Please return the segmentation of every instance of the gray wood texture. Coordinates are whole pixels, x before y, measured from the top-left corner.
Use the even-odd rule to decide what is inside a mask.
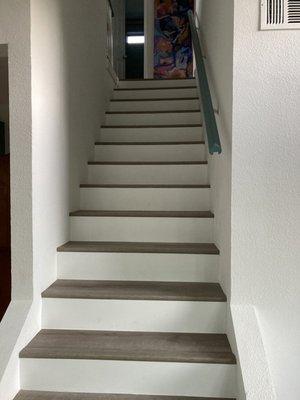
[[[42,330],[36,336],[20,353],[20,358],[65,359],[118,360],[137,361],[192,363],[229,364],[236,364],[236,359],[232,352],[226,335],[220,334],[172,333],[140,332],[96,331],[64,330]]]
[[[215,244],[211,243],[165,243],[135,242],[78,242],[71,241],[56,249],[60,252],[104,252],[113,253],[117,252],[122,253],[157,253],[180,254],[207,254],[218,255],[219,251]]]
[[[123,281],[69,280],[58,280],[42,293],[42,297],[47,298],[92,299],[113,299],[136,300],[184,301],[195,301],[222,302],[226,302],[226,296],[218,283],[200,283],[164,282],[132,281]]]

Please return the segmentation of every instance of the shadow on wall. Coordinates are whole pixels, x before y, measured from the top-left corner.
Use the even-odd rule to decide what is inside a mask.
[[[106,1],[91,0],[87,2],[75,2],[71,0],[64,0],[61,4],[63,24],[63,46],[65,58],[65,76],[67,88],[67,117],[69,136],[70,172],[70,209],[79,208],[79,184],[85,181],[87,176],[87,161],[93,156],[94,143],[99,132],[103,119],[107,94],[109,90],[107,79],[106,62],[106,21],[102,21],[106,15]],[[92,16],[91,8],[96,11]],[[77,30],[79,25],[81,29]]]
[[[0,322],[4,315],[11,300],[11,254],[10,225],[10,167],[9,146],[9,95],[8,72],[8,45],[0,45],[0,271],[1,275],[0,284]]]

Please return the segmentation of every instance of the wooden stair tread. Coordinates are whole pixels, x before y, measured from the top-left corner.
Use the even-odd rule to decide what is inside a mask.
[[[143,189],[147,188],[151,189],[152,188],[173,189],[209,189],[212,187],[208,184],[204,184],[200,185],[196,184],[104,184],[98,183],[100,184],[81,184],[80,187],[83,188],[126,188],[124,189],[130,188]]]
[[[152,87],[134,88],[115,88],[114,91],[133,91],[150,90],[169,90],[188,89],[197,89],[197,86],[180,86],[178,87]]]
[[[113,210],[79,210],[70,213],[70,216],[75,217],[122,217],[155,218],[214,218],[214,214],[209,211],[151,211]]]
[[[183,124],[163,125],[152,125],[149,124],[145,125],[102,125],[101,128],[118,129],[133,129],[138,128],[136,129],[144,128],[142,129],[152,128],[150,129],[156,128],[160,129],[167,128],[184,128],[199,127],[203,127],[203,125],[201,124]]]
[[[86,241],[82,242],[76,241],[71,241],[57,248],[58,252],[95,252],[118,253],[154,253],[177,254],[205,254],[218,255],[220,250],[212,243],[170,243],[134,242],[90,242]]]
[[[201,111],[200,109],[194,110],[164,110],[154,111],[156,110],[150,111],[107,111],[106,114],[109,115],[115,115],[122,114],[120,115],[126,114],[124,115],[131,114],[162,114],[177,113],[175,114],[182,113],[200,113]]]
[[[220,334],[162,333],[154,332],[83,331],[79,330],[42,330],[36,336],[20,353],[20,358],[65,359],[117,360],[138,361],[199,363],[222,364],[235,364],[235,357],[232,352],[226,335]]]
[[[85,280],[58,280],[42,293],[42,297],[47,298],[87,299],[105,299],[128,300],[148,300],[171,301],[193,301],[216,302],[226,302],[226,296],[218,283],[161,282],[139,281],[107,281]]]
[[[174,141],[166,142],[168,141],[162,142],[127,142],[107,142],[103,141],[105,142],[96,142],[95,145],[98,146],[161,146],[170,145],[168,146],[174,145],[178,146],[187,145],[203,145],[206,143],[203,141]]]
[[[158,79],[156,78],[134,78],[130,79],[120,79],[120,82],[141,82],[156,81],[157,83]],[[167,80],[172,82],[190,81],[195,81],[195,77],[190,77],[192,78],[171,78]],[[162,82],[161,80],[160,82]]]
[[[235,400],[233,399],[207,398],[176,396],[147,395],[127,394],[112,394],[108,393],[102,394],[78,393],[58,392],[31,391],[20,391],[14,400]]]
[[[142,99],[138,98],[132,99],[112,99],[109,101],[114,102],[134,102],[139,101],[137,102],[152,101],[179,101],[194,100],[198,100],[199,102],[199,98],[197,97],[181,97],[177,98],[151,98],[147,99],[143,98]]]
[[[206,161],[90,161],[89,160],[88,165],[130,165],[134,166],[147,165],[149,166],[154,165],[152,166],[159,165],[206,165],[209,163]]]

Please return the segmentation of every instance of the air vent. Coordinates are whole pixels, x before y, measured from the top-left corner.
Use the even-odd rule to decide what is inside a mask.
[[[288,29],[300,29],[300,0],[261,0],[261,30]]]

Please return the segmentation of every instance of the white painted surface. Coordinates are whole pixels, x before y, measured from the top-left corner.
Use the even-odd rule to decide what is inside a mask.
[[[213,239],[213,218],[179,218],[123,217],[71,217],[70,226],[70,237],[72,241],[107,241],[148,242],[201,243],[211,243]]]
[[[114,99],[144,99],[167,98],[176,98],[197,97],[198,95],[197,89],[191,88],[177,88],[175,89],[166,89],[146,90],[148,89],[142,90],[115,90],[113,96]]]
[[[153,126],[168,125],[186,125],[201,124],[202,120],[200,111],[198,112],[177,112],[155,113],[151,114],[147,113],[121,114],[106,114],[105,120],[105,124],[109,126],[120,126],[122,125],[129,126],[133,125],[138,126],[149,125]]]
[[[171,164],[163,165],[159,164],[155,165],[115,165],[88,165],[88,183],[95,184],[176,184],[207,184],[207,164]]]
[[[210,208],[210,188],[81,188],[81,209],[90,210],[138,210],[177,211],[208,211]]]
[[[270,382],[270,373],[264,346],[262,339],[261,330],[254,306],[245,306],[233,305],[231,308],[232,316],[235,328],[235,331],[237,346],[240,356],[240,363],[243,368],[243,380],[245,387],[246,399],[274,400],[277,398]],[[254,370],[248,366],[255,366]]]
[[[165,111],[172,110],[170,111],[179,110],[200,110],[199,99],[184,99],[180,100],[172,99],[163,100],[165,99],[157,101],[138,100],[128,101],[110,101],[109,111]]]
[[[0,399],[7,400],[13,398],[19,387],[19,369],[18,352],[26,342],[35,332],[34,324],[39,324],[39,314],[33,307],[30,314],[30,308],[33,296],[32,211],[32,133],[31,110],[30,35],[30,0],[21,1],[15,0],[8,1],[0,0],[0,44],[9,44],[9,61],[10,108],[11,182],[11,224],[12,246],[12,270],[13,278],[12,301],[0,326]],[[25,323],[27,316],[30,323]]]
[[[170,161],[205,161],[206,157],[205,146],[204,144],[193,144],[185,145],[187,144],[166,145],[129,145],[99,145],[95,146],[95,160],[98,161]]]
[[[56,247],[68,238],[68,209],[79,202],[78,184],[86,171],[86,160],[89,154],[93,154],[93,142],[104,115],[99,111],[106,101],[102,95],[108,92],[103,82],[111,82],[103,73],[102,60],[105,42],[102,3],[93,0],[73,2],[68,0],[58,1],[0,0],[0,43],[9,43],[10,75],[10,103],[12,223],[13,301],[1,325],[0,340],[1,349],[0,368],[0,399],[11,400],[19,389],[18,353],[40,328],[40,292],[56,277]],[[69,183],[73,189],[69,198]],[[81,140],[85,143],[80,147]]]
[[[235,32],[233,125],[232,226],[232,285],[233,303],[242,305],[251,304],[255,307],[275,391],[278,399],[298,400],[300,391],[299,369],[300,347],[299,335],[300,329],[300,293],[299,289],[300,273],[299,267],[300,251],[299,241],[300,233],[300,159],[299,155],[300,143],[299,129],[300,123],[300,100],[299,96],[300,68],[300,38],[299,31],[259,31],[259,3],[243,0],[235,2]],[[256,385],[257,392],[261,389]]]
[[[104,280],[127,280],[197,282],[217,282],[218,272],[218,255],[186,254],[159,254],[113,253],[81,253],[63,252],[57,254],[58,260],[58,279]]]
[[[101,132],[100,139],[104,141],[173,141],[203,140],[203,130],[201,126],[191,127],[177,127],[173,126],[171,127],[141,127],[143,128],[136,127],[124,128],[126,127],[116,128],[102,127]]]
[[[171,363],[149,362],[117,361],[69,360],[21,359],[22,385],[24,389],[97,393],[133,393],[159,395],[229,397],[235,397],[235,365],[229,365]]]
[[[232,138],[233,68],[234,0],[221,1],[215,0],[198,0],[196,6],[198,15],[201,19],[201,35],[203,50],[206,55],[206,65],[209,79],[210,87],[215,109],[219,109],[219,115],[217,115],[217,121],[222,147],[222,154],[209,157],[209,179],[212,186],[211,193],[211,207],[215,214],[215,241],[220,250],[220,266],[219,279],[226,294],[231,300],[231,287],[233,271],[231,269],[231,180],[232,158]],[[227,321],[227,333],[236,357],[243,349],[243,345],[237,348],[232,319],[229,310]],[[238,360],[237,372],[238,400],[244,399],[244,388],[240,365]],[[255,371],[253,365],[245,367]],[[242,225],[243,220],[239,220]]]
[[[119,331],[169,332],[202,333],[223,333],[225,328],[226,310],[226,303],[220,302],[165,301],[103,300],[71,299],[51,299],[45,298],[43,301],[43,316],[42,327],[46,329],[112,330]]]

